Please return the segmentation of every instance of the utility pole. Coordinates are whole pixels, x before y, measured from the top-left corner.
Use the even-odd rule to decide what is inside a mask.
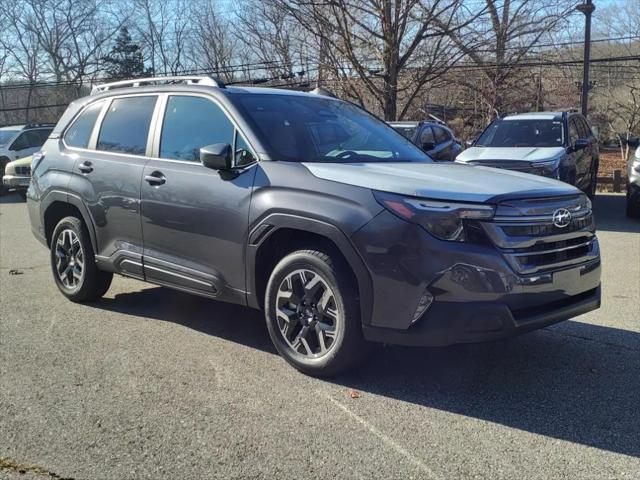
[[[578,5],[576,9],[585,15],[584,53],[583,72],[582,86],[581,105],[582,114],[586,117],[588,108],[588,93],[590,88],[589,77],[590,46],[591,26],[591,18],[592,14],[596,8],[592,1],[593,0],[586,0],[583,4]]]
[[[327,41],[323,34],[320,39],[320,43],[318,65],[318,70],[317,74],[316,87],[319,88],[323,87],[323,85],[325,78],[326,55]]]

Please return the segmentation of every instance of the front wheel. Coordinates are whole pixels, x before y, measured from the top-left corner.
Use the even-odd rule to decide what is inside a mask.
[[[81,220],[73,216],[69,216],[62,219],[57,225],[52,236],[50,254],[51,266],[55,282],[61,292],[72,301],[81,303],[93,301],[103,296],[109,288],[113,277],[112,273],[102,271],[97,268],[93,250],[87,229]]]
[[[316,250],[300,250],[287,255],[276,266],[271,275],[265,294],[265,314],[270,337],[281,356],[294,367],[307,374],[317,376],[328,376],[337,374],[353,366],[363,358],[366,348],[362,333],[356,285],[346,266],[338,259]]]
[[[597,192],[597,184],[598,164],[595,164],[595,166],[591,173],[590,182],[587,193],[587,195],[592,201],[595,197]]]

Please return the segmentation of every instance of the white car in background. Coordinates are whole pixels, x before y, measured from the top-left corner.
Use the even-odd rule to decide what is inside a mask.
[[[38,151],[44,143],[53,129],[54,124],[30,124],[26,125],[9,126],[0,128],[0,178],[4,177],[6,166],[9,162],[29,156]],[[4,186],[0,183],[0,195],[5,190]]]

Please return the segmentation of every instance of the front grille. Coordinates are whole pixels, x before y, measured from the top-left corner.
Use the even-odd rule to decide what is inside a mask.
[[[593,214],[589,214],[581,218],[573,219],[567,227],[560,228],[552,224],[537,224],[521,226],[505,226],[501,227],[504,233],[509,236],[518,236],[537,237],[551,235],[555,233],[567,233],[577,231],[593,225]]]
[[[29,176],[31,173],[31,167],[29,166],[16,166],[15,169],[16,174],[20,175]]]
[[[506,169],[516,171],[527,172],[533,169],[532,163],[528,161],[518,160],[473,160],[468,162],[469,164],[494,168]]]
[[[599,257],[599,252],[592,213],[585,196],[574,196],[542,199],[509,201],[498,207],[498,214],[492,222],[486,222],[482,224],[487,235],[517,273],[526,275],[539,273],[580,264],[595,260]],[[553,224],[553,213],[560,208],[569,210],[573,218],[567,227],[559,227]]]

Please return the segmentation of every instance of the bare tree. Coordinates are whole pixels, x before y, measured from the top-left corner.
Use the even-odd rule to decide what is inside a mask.
[[[0,43],[5,54],[6,61],[9,65],[10,74],[27,81],[27,88],[20,91],[13,97],[18,98],[24,106],[24,122],[30,121],[32,103],[35,92],[35,85],[40,77],[43,63],[43,52],[36,33],[28,29],[23,31],[20,22],[22,11],[21,6],[4,0],[0,5],[5,16],[5,24],[3,34],[0,38]]]
[[[101,67],[100,63],[106,49],[106,45],[113,37],[120,26],[108,12],[109,0],[22,0],[23,11],[16,20],[20,30],[19,34],[27,34],[34,35],[45,54],[48,65],[48,73],[52,74],[57,82],[67,81],[75,84],[79,92],[85,80],[95,78],[100,72]]]
[[[238,66],[238,62],[247,62],[248,56],[239,46],[238,38],[233,34],[233,23],[216,9],[217,3],[213,0],[194,1],[192,7],[191,14],[193,29],[193,40],[189,46],[187,55],[191,64],[201,69],[212,72],[228,83],[235,81],[238,77],[238,72],[242,73],[242,66]]]
[[[315,39],[305,30],[299,28],[297,21],[287,9],[283,9],[277,0],[243,0],[239,5],[236,11],[237,24],[243,27],[236,31],[236,37],[243,49],[249,52],[252,63],[262,63],[265,69],[254,69],[262,72],[273,78],[281,77],[281,79],[292,80],[296,77],[293,70],[302,68],[309,63],[309,59],[315,56]]]
[[[565,1],[557,0],[542,2],[538,0],[484,0],[485,7],[480,18],[462,29],[447,31],[447,35],[465,55],[465,64],[470,66],[466,74],[460,81],[461,85],[472,90],[478,90],[480,76],[483,80],[483,88],[479,92],[485,105],[486,117],[490,118],[507,110],[521,97],[518,87],[522,85],[522,81],[531,78],[530,73],[518,70],[518,64],[531,57],[535,52],[536,45],[560,28],[566,20],[568,12],[574,7]],[[481,39],[480,43],[468,44],[469,37]]]
[[[134,15],[138,20],[131,25],[136,31],[141,42],[144,58],[149,60],[152,71],[156,74],[178,74],[187,67],[187,48],[192,39],[191,11],[189,0],[167,0],[158,2],[151,0],[133,0]]]
[[[353,94],[363,99],[363,95],[357,91],[360,87],[375,100],[386,119],[397,119],[400,101],[404,106],[399,109],[401,117],[406,112],[409,105],[425,84],[439,77],[455,62],[456,56],[452,42],[442,34],[456,32],[473,21],[473,16],[462,16],[462,0],[326,0],[322,2],[309,2],[305,0],[272,0],[292,15],[302,27],[316,37],[320,46],[321,65],[328,67]]]

